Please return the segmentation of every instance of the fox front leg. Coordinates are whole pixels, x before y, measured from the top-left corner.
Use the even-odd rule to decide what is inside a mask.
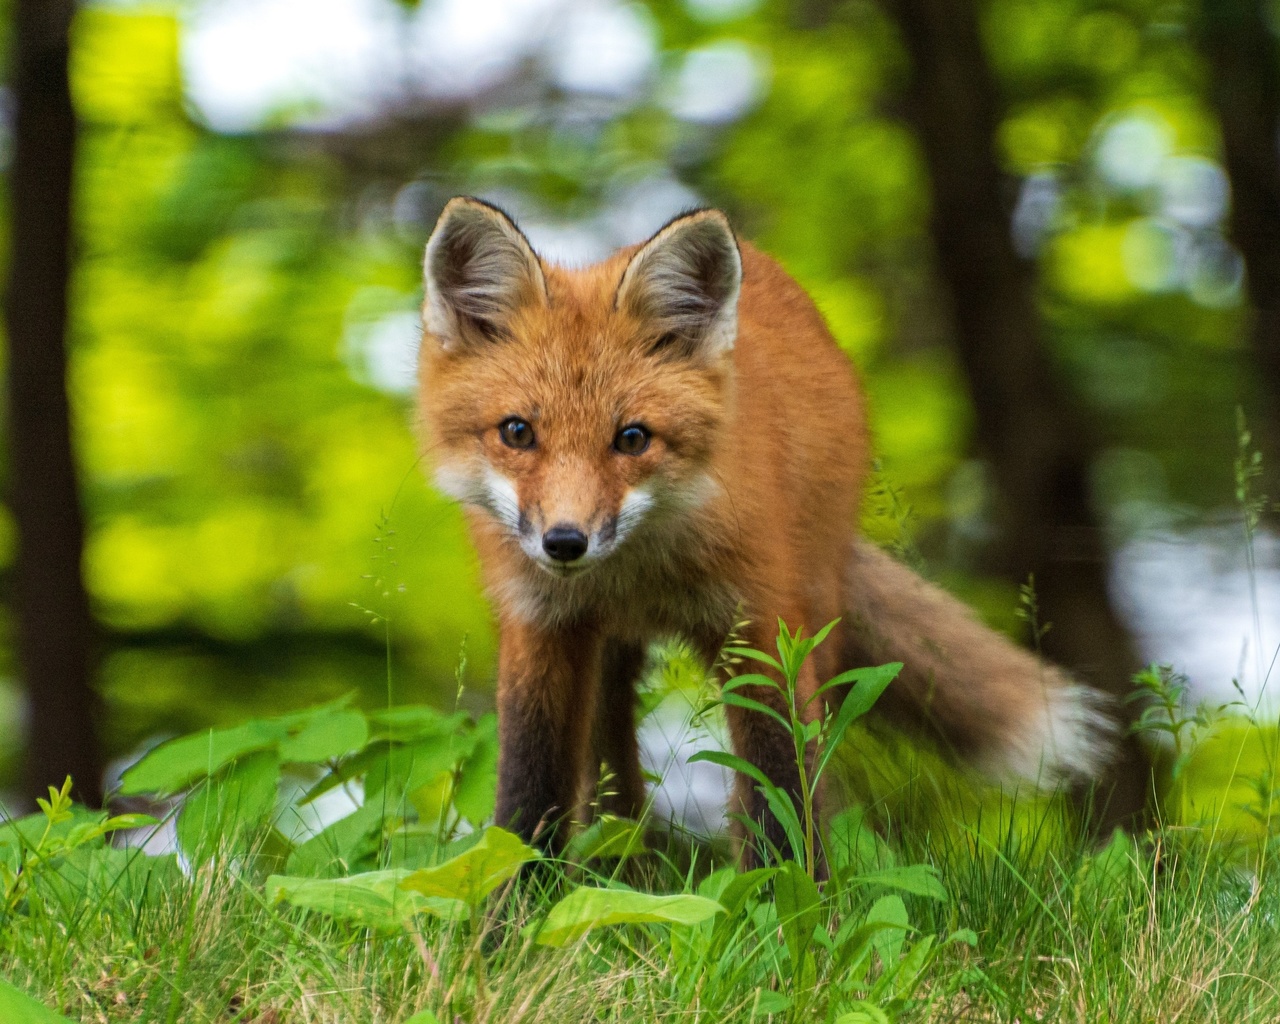
[[[644,670],[646,651],[641,643],[614,639],[603,645],[600,695],[597,707],[595,745],[599,760],[611,775],[609,790],[602,802],[604,810],[622,817],[639,819],[645,803],[645,784],[639,757],[636,716],[636,686]],[[595,778],[588,778],[587,783],[595,783]]]
[[[504,622],[501,631],[497,700],[499,743],[498,783],[496,822],[551,852],[558,851],[565,837],[564,820],[576,812],[590,744],[600,673],[600,639],[592,630],[579,627],[543,631],[521,622]]]

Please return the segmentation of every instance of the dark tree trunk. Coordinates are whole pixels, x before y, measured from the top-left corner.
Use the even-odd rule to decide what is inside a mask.
[[[977,445],[993,467],[999,536],[992,554],[995,570],[1018,583],[1033,574],[1042,619],[1053,626],[1042,642],[1046,654],[1118,698],[1127,693],[1137,659],[1130,637],[1110,601],[1106,584],[1107,552],[1089,500],[1088,471],[1095,446],[1087,426],[1061,382],[1042,341],[1033,270],[1013,248],[1009,215],[1002,198],[1007,189],[993,150],[998,118],[997,89],[983,52],[975,0],[885,0],[915,67],[907,103],[932,179],[932,229],[940,275],[951,304],[955,342],[976,415]],[[1150,769],[1140,747],[1130,739],[1101,795],[1105,805],[1098,824],[1109,825],[1142,812],[1149,788]]]
[[[19,669],[28,694],[30,719],[24,789],[30,799],[71,774],[80,800],[95,806],[101,802],[102,773],[94,725],[94,695],[89,682],[93,631],[82,575],[83,526],[72,446],[66,379],[66,340],[76,126],[68,80],[68,35],[73,12],[73,0],[16,0],[12,90],[15,103],[13,158],[9,176],[11,217],[9,267],[6,301],[10,499],[17,526],[18,548],[13,591]]]
[[[1212,98],[1222,129],[1226,166],[1232,185],[1231,236],[1246,262],[1248,295],[1254,315],[1252,338],[1255,359],[1261,379],[1271,444],[1280,443],[1280,154],[1277,134],[1280,129],[1280,59],[1265,4],[1260,0],[1203,0],[1198,23],[1198,41],[1209,64]]]

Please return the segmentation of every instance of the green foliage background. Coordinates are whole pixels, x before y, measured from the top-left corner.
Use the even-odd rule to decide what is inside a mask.
[[[148,738],[331,699],[356,688],[365,704],[450,698],[463,639],[477,708],[492,673],[494,637],[458,512],[430,489],[418,463],[410,397],[377,388],[363,345],[383,317],[411,313],[420,301],[419,254],[436,212],[454,192],[517,194],[561,224],[596,216],[630,183],[672,176],[731,213],[744,235],[778,256],[812,293],[867,383],[882,474],[910,502],[914,534],[931,567],[1011,630],[1018,596],[974,572],[987,518],[984,466],[970,457],[971,412],[947,339],[947,315],[932,276],[926,177],[918,144],[900,114],[907,63],[891,26],[874,3],[746,5],[717,17],[665,0],[642,8],[660,46],[658,73],[641,94],[582,117],[580,101],[526,69],[531,85],[458,104],[429,103],[406,123],[317,127],[289,108],[253,132],[212,131],[185,98],[180,49],[186,7],[93,3],[78,11],[73,55],[74,95],[83,122],[72,338],[72,397],[89,521],[86,576],[105,635],[101,681],[108,748],[121,755]],[[1098,151],[1120,123],[1156,133],[1167,168],[1220,160],[1220,134],[1206,99],[1205,70],[1188,39],[1189,6],[1148,0],[996,0],[984,6],[985,41],[1006,103],[999,148],[1012,185],[1036,174],[1054,182],[1056,200],[1029,245],[1040,269],[1041,302],[1054,354],[1107,445],[1095,473],[1097,501],[1117,543],[1135,529],[1231,503],[1235,404],[1252,399],[1239,288],[1217,222],[1196,228],[1196,245],[1223,258],[1177,263],[1165,178],[1129,185],[1106,175]],[[745,44],[765,71],[760,99],[740,120],[716,126],[680,121],[664,103],[687,53],[728,40]],[[901,528],[882,490],[868,498],[868,531],[886,541]],[[16,759],[18,695],[3,691],[8,775]],[[0,553],[11,558],[12,527],[0,519]]]

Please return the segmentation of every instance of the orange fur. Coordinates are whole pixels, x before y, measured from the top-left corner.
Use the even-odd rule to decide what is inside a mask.
[[[465,198],[447,206],[428,247],[426,329],[420,363],[422,424],[440,485],[464,503],[501,626],[498,702],[500,723],[499,820],[530,836],[575,807],[591,768],[592,740],[619,777],[619,809],[635,814],[643,798],[631,724],[634,681],[646,643],[663,636],[683,636],[710,660],[718,652],[740,606],[750,619],[747,643],[770,650],[779,618],[809,634],[843,615],[834,635],[816,650],[800,682],[805,694],[859,657],[921,661],[918,633],[929,625],[901,608],[922,597],[908,571],[857,543],[854,526],[870,459],[865,404],[854,374],[807,295],[773,260],[747,244],[737,245],[722,215],[706,210],[676,220],[651,240],[581,271],[541,263],[502,212]],[[1032,659],[966,618],[946,596],[929,588],[922,606],[939,617],[949,649],[903,677],[900,705],[931,716],[943,733],[980,758],[1031,744],[1045,679]],[[783,786],[797,784],[788,739],[764,717],[729,709],[733,745]],[[997,727],[989,728],[991,701],[977,696],[938,702],[931,694],[948,691],[949,662],[976,654],[1001,667]],[[590,545],[581,559],[561,564],[543,542],[552,527],[574,528]],[[617,432],[638,423],[652,433],[646,451],[626,455],[613,446]],[[525,421],[536,440],[529,448],[511,447],[499,428],[513,416]],[[740,779],[736,800],[777,834],[758,795]],[[960,669],[955,677],[981,693],[986,677]],[[1063,694],[1079,692],[1056,672],[1046,679]],[[1080,729],[1098,726],[1085,712]]]

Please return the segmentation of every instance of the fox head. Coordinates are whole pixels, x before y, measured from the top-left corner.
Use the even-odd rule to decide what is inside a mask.
[[[676,218],[640,247],[622,251],[595,267],[575,272],[543,262],[506,214],[478,200],[457,197],[446,206],[426,247],[424,330],[420,362],[421,409],[438,487],[483,514],[481,518],[546,571],[565,577],[585,571],[653,524],[696,506],[716,489],[709,470],[733,401],[732,357],[742,272],[739,250],[726,217],[717,211],[698,211]]]

